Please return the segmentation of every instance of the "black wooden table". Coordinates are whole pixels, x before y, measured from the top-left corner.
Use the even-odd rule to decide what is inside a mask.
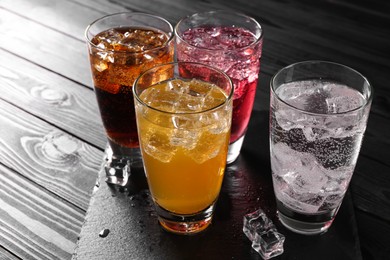
[[[144,1],[140,0],[0,0],[0,259],[255,259],[260,259],[242,232],[242,216],[261,207],[273,219],[281,233],[286,235],[285,252],[277,259],[389,259],[390,251],[390,131],[390,88],[387,82],[390,77],[390,3],[386,1],[342,0],[252,0],[211,0],[205,1],[177,0]],[[265,34],[260,77],[254,109],[244,146],[238,161],[227,169],[213,224],[207,231],[196,236],[186,237],[169,234],[158,225],[142,170],[132,176],[133,184],[125,190],[107,186],[101,169],[106,143],[93,91],[83,31],[89,23],[103,15],[124,11],[141,11],[163,16],[174,24],[183,16],[196,12],[216,9],[237,10],[253,17],[263,25]],[[347,195],[333,226],[322,236],[309,237],[293,234],[282,227],[276,218],[269,159],[268,134],[269,80],[276,71],[289,64],[308,59],[321,59],[342,63],[359,71],[371,81],[375,93],[368,126],[356,169]],[[103,228],[111,231],[104,239],[98,235]],[[94,184],[100,179],[99,188]]]

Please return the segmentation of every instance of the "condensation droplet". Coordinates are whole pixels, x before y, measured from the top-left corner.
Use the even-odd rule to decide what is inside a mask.
[[[109,229],[105,229],[101,230],[101,232],[99,233],[99,237],[105,238],[106,237],[107,237],[110,231]]]

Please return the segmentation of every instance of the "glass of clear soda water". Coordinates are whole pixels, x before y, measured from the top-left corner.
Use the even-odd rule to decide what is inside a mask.
[[[323,61],[305,61],[287,66],[275,74],[271,80],[270,111],[270,155],[274,190],[277,204],[278,216],[283,225],[294,232],[309,235],[325,233],[331,225],[341,204],[350,182],[358,157],[363,137],[366,127],[373,94],[372,86],[362,74],[344,65]]]
[[[254,18],[238,13],[226,10],[219,10],[193,14],[181,19],[175,27],[177,61],[198,62],[215,67],[225,72],[232,80],[234,84],[233,111],[232,125],[227,163],[233,163],[239,155],[247,129],[253,106],[258,81],[258,77],[260,69],[260,59],[262,54],[263,32],[263,28]]]

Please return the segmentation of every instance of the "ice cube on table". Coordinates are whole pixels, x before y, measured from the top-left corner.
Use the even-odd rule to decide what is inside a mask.
[[[273,257],[277,256],[283,253],[284,249],[283,250],[283,245],[285,237],[279,233],[275,230],[272,229],[263,234],[258,236],[252,243],[252,248],[258,252],[262,257],[264,259],[269,259]]]
[[[248,214],[244,216],[243,221],[244,219],[243,231],[250,241],[252,241],[252,248],[260,254],[263,259],[269,259],[276,256],[281,255],[284,251],[283,245],[285,240],[284,235],[280,234],[270,219],[266,215],[262,209],[259,209],[254,212]]]
[[[243,231],[250,240],[253,241],[257,232],[264,232],[273,227],[273,226],[272,222],[268,219],[264,212],[260,209],[256,211],[248,214],[244,216],[244,222]]]

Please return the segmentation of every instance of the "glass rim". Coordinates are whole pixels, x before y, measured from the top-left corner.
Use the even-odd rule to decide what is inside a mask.
[[[331,117],[346,114],[352,113],[360,110],[364,110],[372,101],[373,97],[373,88],[371,84],[365,76],[358,71],[348,66],[344,65],[340,63],[323,60],[308,60],[306,61],[302,61],[291,64],[282,68],[275,73],[272,77],[270,81],[270,90],[272,93],[280,102],[289,107],[309,115],[318,116]],[[278,94],[276,94],[274,81],[282,72],[292,67],[299,65],[305,64],[309,64],[314,63],[318,64],[321,63],[344,68],[354,73],[358,76],[362,78],[365,83],[367,83],[368,91],[368,95],[367,93],[368,98],[364,98],[364,103],[356,108],[341,112],[333,113],[327,114],[329,113],[317,113],[308,111],[297,107],[288,103],[284,100],[280,98]],[[318,79],[322,79],[319,76]]]
[[[101,17],[95,20],[89,24],[85,30],[84,35],[85,38],[88,44],[101,51],[112,53],[126,53],[133,54],[149,52],[158,50],[164,48],[169,45],[169,43],[173,40],[175,35],[174,30],[174,28],[170,22],[164,18],[160,16],[155,15],[142,12],[119,12],[117,13],[109,14]],[[107,18],[116,16],[125,15],[141,15],[156,18],[164,22],[169,26],[171,34],[167,40],[162,46],[157,47],[141,51],[137,51],[115,50],[108,50],[104,48],[99,47],[95,44],[93,43],[88,34],[89,33],[92,26],[93,26],[100,21]],[[112,27],[108,29],[118,28],[116,27]],[[150,28],[157,29],[151,26],[148,28]],[[161,30],[156,29],[160,32]],[[99,33],[100,33],[104,31],[100,31]],[[124,26],[119,26],[119,27],[123,27]],[[98,34],[94,35],[95,36]]]
[[[232,100],[234,92],[234,85],[230,77],[226,73],[219,69],[202,63],[196,62],[175,61],[177,62],[172,62],[168,63],[160,64],[148,69],[140,74],[134,82],[133,85],[132,90],[134,98],[138,101],[141,105],[158,112],[171,115],[193,115],[206,113],[215,110],[217,110],[227,104]],[[230,93],[226,93],[227,95],[224,102],[210,108],[201,111],[189,112],[171,112],[162,110],[154,107],[147,104],[140,98],[138,92],[137,94],[136,88],[137,84],[142,77],[147,73],[160,67],[169,66],[176,67],[174,66],[180,64],[189,64],[206,67],[215,71],[223,75],[227,79],[228,83],[231,87]],[[167,81],[171,79],[175,79],[176,77],[165,80],[164,81]],[[161,81],[157,83],[164,82]],[[222,87],[221,89],[225,91]],[[217,84],[211,83],[215,85]]]
[[[258,21],[252,17],[240,12],[231,11],[227,10],[224,10],[220,9],[222,10],[217,10],[202,12],[194,13],[190,15],[188,15],[179,20],[179,22],[175,25],[174,30],[174,32],[175,36],[184,42],[191,46],[199,49],[215,51],[233,51],[245,49],[250,47],[255,46],[261,42],[263,38],[264,33],[264,29]],[[217,49],[213,49],[205,47],[201,47],[191,44],[187,41],[182,38],[181,35],[178,34],[177,29],[181,23],[182,23],[186,20],[191,18],[197,15],[203,15],[207,14],[212,16],[213,13],[224,13],[234,15],[238,17],[243,17],[253,22],[259,29],[260,27],[261,32],[259,37],[258,38],[257,36],[255,41],[247,45],[242,47],[238,47],[231,50]]]

